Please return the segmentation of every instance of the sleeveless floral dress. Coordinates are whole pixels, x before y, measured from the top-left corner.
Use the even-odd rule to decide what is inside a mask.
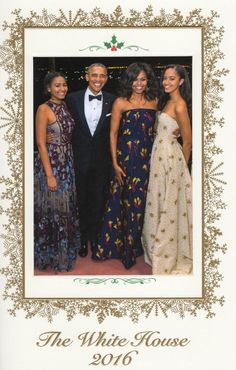
[[[184,158],[181,146],[173,135],[173,131],[179,127],[176,120],[164,112],[159,115],[158,129],[158,133],[153,145],[148,189],[142,239],[143,243],[145,261],[152,266],[152,270],[153,274],[188,274],[192,272],[192,186],[192,182],[188,167]]]
[[[74,127],[74,121],[69,112],[64,102],[57,104],[49,101],[45,103],[53,110],[56,117],[56,121],[48,126],[47,132],[54,134],[53,142],[47,145],[48,153],[54,177],[56,177],[58,188],[56,192],[48,190],[47,183],[44,170],[41,162],[39,153],[36,154],[34,164],[34,255],[35,267],[41,269],[45,269],[49,267],[59,271],[68,271],[72,268],[77,256],[80,245],[80,239],[78,213],[77,208],[73,164],[73,155],[72,151],[71,138]]]

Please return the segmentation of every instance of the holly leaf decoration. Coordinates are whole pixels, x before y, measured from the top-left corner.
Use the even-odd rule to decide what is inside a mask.
[[[107,49],[110,49],[111,47],[111,43],[107,42],[104,42],[104,47],[105,45]]]
[[[116,44],[117,40],[116,36],[114,35],[113,34],[111,41],[112,44]]]
[[[117,44],[117,48],[121,49],[124,45],[124,42],[118,42]]]

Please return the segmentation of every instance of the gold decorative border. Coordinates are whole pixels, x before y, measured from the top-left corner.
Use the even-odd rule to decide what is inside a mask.
[[[215,127],[224,125],[224,119],[215,117],[215,110],[219,108],[222,99],[221,95],[224,89],[220,79],[228,73],[227,69],[217,69],[217,62],[224,57],[219,47],[224,31],[223,27],[217,27],[214,22],[220,16],[213,10],[208,17],[203,15],[201,9],[193,9],[185,17],[177,8],[171,14],[162,9],[159,14],[154,14],[151,5],[141,12],[131,9],[128,16],[124,15],[120,5],[110,14],[103,13],[98,7],[88,13],[80,9],[75,12],[70,11],[66,14],[61,8],[57,14],[50,14],[44,9],[41,14],[31,11],[28,17],[22,17],[20,8],[11,12],[15,18],[13,23],[4,22],[3,30],[8,32],[8,37],[1,46],[0,53],[0,67],[8,73],[8,79],[5,87],[9,94],[0,107],[1,130],[4,130],[4,139],[8,146],[6,155],[10,176],[0,176],[0,183],[4,188],[1,197],[7,205],[0,207],[0,213],[7,218],[7,222],[4,226],[5,233],[1,235],[5,249],[4,255],[9,258],[9,265],[0,270],[5,277],[6,282],[3,294],[3,299],[9,299],[12,303],[9,313],[15,317],[18,310],[24,310],[27,318],[42,316],[51,321],[55,315],[62,311],[66,314],[68,320],[73,319],[78,313],[87,316],[94,313],[100,323],[108,316],[121,317],[128,316],[135,322],[142,316],[147,317],[152,314],[158,315],[162,314],[166,317],[172,312],[183,318],[187,313],[194,316],[203,310],[208,318],[213,318],[215,305],[224,303],[224,296],[217,297],[216,292],[223,277],[218,270],[220,263],[219,255],[226,252],[226,244],[220,245],[218,239],[222,232],[214,223],[220,219],[220,210],[224,209],[225,205],[221,199],[224,183],[221,170],[223,163],[219,161],[218,156],[222,153],[222,149],[217,146],[215,140],[216,136]],[[24,238],[23,228],[24,224],[23,212],[24,208],[23,187],[23,136],[24,132],[23,117],[23,34],[26,27],[139,27],[197,27],[202,29],[203,57],[203,121],[204,125],[203,144],[203,170],[204,204],[203,219],[204,226],[203,241],[203,297],[186,299],[131,298],[123,299],[28,299],[24,298],[23,256]]]

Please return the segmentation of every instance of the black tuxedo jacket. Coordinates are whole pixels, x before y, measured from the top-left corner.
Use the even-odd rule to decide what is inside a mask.
[[[67,95],[66,101],[67,107],[75,121],[75,127],[72,138],[73,151],[74,155],[75,170],[83,172],[92,167],[95,167],[99,170],[104,171],[111,163],[109,137],[110,127],[111,109],[115,96],[106,92],[103,92],[103,102],[102,113],[99,121],[93,136],[91,134],[86,119],[84,111],[84,100],[85,90],[80,90]]]

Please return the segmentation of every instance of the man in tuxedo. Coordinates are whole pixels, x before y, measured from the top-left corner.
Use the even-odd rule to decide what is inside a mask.
[[[110,121],[111,115],[111,109],[115,96],[102,90],[107,81],[107,70],[105,66],[99,63],[95,63],[88,67],[85,78],[88,83],[87,89],[74,92],[68,95],[66,99],[67,106],[75,121],[75,127],[72,140],[74,158],[75,176],[78,201],[82,247],[79,252],[80,257],[85,257],[88,252],[88,248],[89,244],[93,245],[96,241],[97,235],[100,228],[104,210],[106,197],[109,183],[111,167],[111,160],[109,142]]]

